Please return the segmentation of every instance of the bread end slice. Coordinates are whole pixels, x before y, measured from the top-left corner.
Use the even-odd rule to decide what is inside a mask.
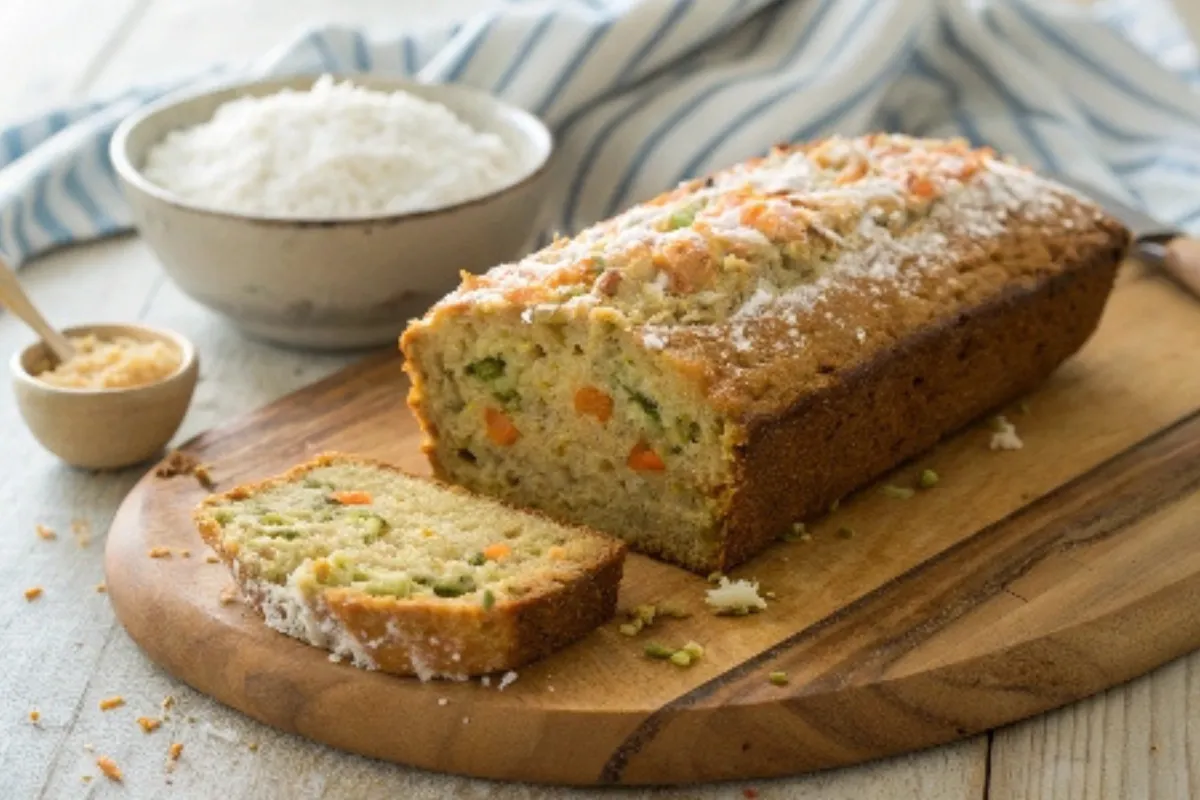
[[[620,541],[584,528],[567,526],[369,459],[331,452],[277,477],[207,498],[193,513],[201,536],[231,570],[244,596],[271,628],[329,651],[333,660],[347,660],[360,667],[395,674],[458,679],[517,668],[581,638],[614,615],[626,548]]]

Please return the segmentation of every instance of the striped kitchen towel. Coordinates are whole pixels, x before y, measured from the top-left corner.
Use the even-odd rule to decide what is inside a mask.
[[[0,250],[17,265],[54,246],[98,237],[128,228],[131,221],[107,156],[107,141],[121,117],[169,92],[242,75],[371,71],[481,87],[531,110],[552,125],[558,145],[542,221],[542,232],[573,230],[696,175],[762,152],[776,142],[881,129],[937,136],[959,135],[1015,155],[1028,163],[1086,180],[1182,228],[1200,232],[1200,195],[1192,191],[1200,172],[1200,61],[1167,0],[1103,0],[1091,5],[1040,0],[510,0],[460,24],[410,35],[372,39],[361,31],[329,26],[306,34],[251,63],[228,65],[181,83],[135,89],[116,97],[64,108],[0,130]]]

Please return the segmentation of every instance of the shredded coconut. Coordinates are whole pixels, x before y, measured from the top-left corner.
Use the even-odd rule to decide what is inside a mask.
[[[989,445],[991,450],[1017,450],[1023,448],[1023,442],[1017,434],[1015,426],[1002,415],[995,418],[996,429],[993,433]]]
[[[524,164],[497,134],[474,130],[446,107],[403,91],[385,92],[337,82],[325,74],[307,91],[284,90],[267,96],[237,98],[220,106],[210,121],[170,133],[148,152],[144,173],[149,180],[190,201],[228,211],[280,217],[337,218],[407,212],[441,207],[470,199],[504,187],[518,179]]]
[[[706,603],[716,609],[718,614],[743,614],[767,608],[767,603],[759,594],[759,583],[741,579],[731,582],[727,576],[720,576],[718,587],[707,590]]]

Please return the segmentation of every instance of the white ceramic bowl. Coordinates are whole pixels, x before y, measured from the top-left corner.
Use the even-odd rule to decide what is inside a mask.
[[[552,147],[552,135],[536,117],[480,91],[459,86],[422,84],[378,76],[335,76],[376,90],[404,90],[448,107],[475,129],[496,133],[516,153],[523,167],[512,184],[473,200],[429,211],[342,219],[277,218],[227,212],[190,203],[147,180],[140,172],[148,150],[170,131],[208,121],[220,104],[240,96],[263,96],[285,88],[308,89],[315,76],[240,83],[183,97],[169,98],[126,119],[113,135],[110,154],[132,208],[136,227],[156,253],[169,277],[189,296],[225,316],[250,335],[287,345],[316,349],[342,349],[393,343],[405,324],[457,285],[460,270],[477,272],[516,257],[533,232],[540,203],[540,185]]]
[[[68,336],[80,336],[92,333],[103,339],[122,336],[142,341],[163,341],[180,352],[181,364],[173,374],[150,384],[124,389],[78,389],[57,387],[35,377],[50,365],[52,359],[45,344],[40,341],[13,355],[9,366],[20,414],[39,443],[71,466],[93,469],[116,469],[146,461],[160,453],[180,427],[192,399],[199,372],[199,362],[194,346],[179,334],[142,325],[100,324],[73,327],[62,331]]]

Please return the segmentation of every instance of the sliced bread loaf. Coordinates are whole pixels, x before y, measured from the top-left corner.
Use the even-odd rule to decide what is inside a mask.
[[[587,529],[566,526],[368,459],[329,453],[266,482],[239,487],[205,500],[194,513],[201,535],[231,569],[245,597],[273,629],[331,651],[331,657],[393,674],[456,678],[512,669],[577,640],[613,616],[626,548],[619,541]]]

